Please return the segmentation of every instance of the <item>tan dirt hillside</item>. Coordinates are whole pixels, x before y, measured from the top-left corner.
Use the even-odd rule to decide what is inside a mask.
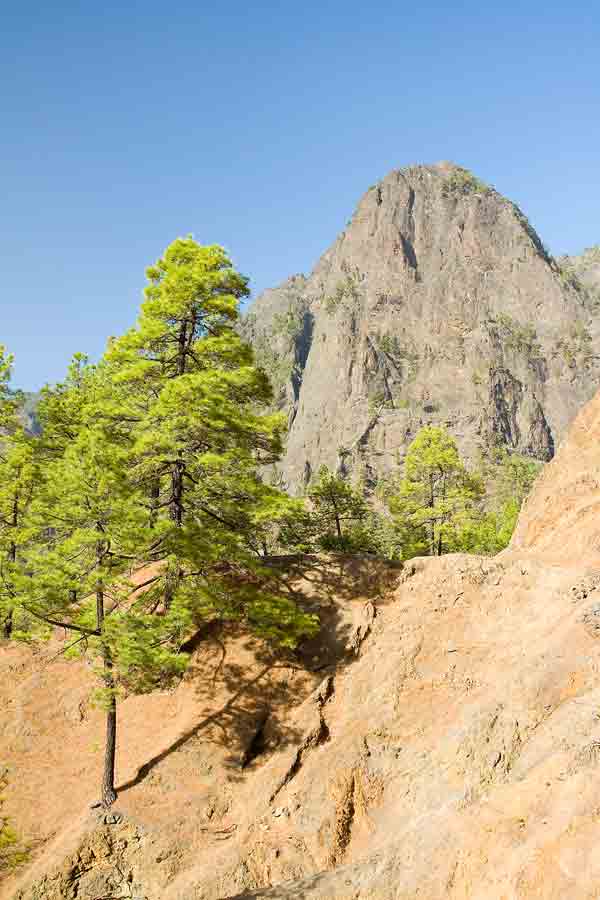
[[[281,589],[317,611],[325,625],[321,637],[305,645],[301,654],[275,655],[262,643],[235,626],[210,628],[198,635],[188,671],[177,690],[128,698],[120,705],[117,768],[118,812],[135,821],[168,858],[174,851],[179,860],[184,847],[192,857],[226,818],[231,802],[248,775],[243,767],[254,737],[262,725],[266,745],[288,746],[300,737],[288,715],[322,680],[324,667],[353,658],[368,624],[370,604],[386,597],[398,578],[398,571],[374,561],[302,558],[301,571],[292,557],[283,562]],[[93,706],[91,695],[96,683],[90,664],[68,661],[57,655],[65,646],[64,635],[58,634],[48,646],[32,650],[0,642],[0,773],[7,771],[9,779],[5,809],[22,836],[34,846],[31,868],[25,874],[27,882],[61,859],[98,822],[98,814],[89,810],[95,801],[102,762],[103,714]],[[0,885],[1,900],[13,896],[16,878],[6,879]],[[92,888],[78,896],[94,896]],[[170,867],[161,865],[161,875]]]
[[[399,573],[363,562],[309,560],[293,583],[322,607],[332,646],[307,648],[303,659],[253,681],[267,652],[239,633],[207,635],[196,652],[192,672],[174,694],[127,700],[120,768],[121,782],[137,782],[122,793],[107,823],[85,808],[93,798],[98,761],[89,748],[99,737],[99,721],[87,705],[86,671],[59,661],[41,669],[41,659],[2,648],[3,679],[0,753],[11,769],[10,808],[21,830],[45,841],[17,882],[6,883],[2,899],[35,900],[133,898],[140,900],[209,900],[258,897],[345,900],[596,898],[600,895],[600,519],[600,394],[579,414],[567,440],[540,479],[522,515],[511,548],[493,559],[457,555],[408,562]],[[250,741],[269,710],[261,740]],[[57,687],[48,697],[45,681]],[[299,566],[289,560],[282,571]]]

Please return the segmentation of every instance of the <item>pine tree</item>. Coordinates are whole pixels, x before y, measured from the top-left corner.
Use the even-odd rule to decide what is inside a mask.
[[[281,493],[261,480],[260,467],[277,459],[281,449],[282,419],[264,412],[271,398],[269,382],[234,329],[239,299],[247,293],[246,280],[233,269],[223,250],[186,240],[175,241],[149,273],[150,282],[137,327],[112,343],[97,367],[77,354],[63,384],[43,390],[39,410],[42,432],[37,449],[42,475],[28,513],[27,551],[17,555],[13,590],[26,634],[59,626],[73,633],[70,652],[81,650],[98,658],[99,698],[106,711],[106,742],[100,803],[108,807],[115,799],[115,761],[118,695],[123,692],[149,690],[181,672],[188,660],[181,647],[202,621],[214,617],[243,619],[265,638],[290,646],[317,629],[317,619],[266,588],[266,574],[260,568],[259,549],[269,513],[285,504]]]
[[[347,481],[331,472],[326,466],[322,466],[315,482],[307,492],[312,508],[313,526],[323,549],[333,549],[344,550],[359,549],[351,539],[351,531],[365,521],[370,511],[361,492],[353,488]]]
[[[240,299],[248,294],[247,279],[236,272],[222,247],[201,246],[189,238],[174,241],[148,273],[149,283],[137,325],[111,346],[106,358],[117,390],[126,398],[124,407],[114,413],[128,423],[135,438],[133,476],[148,499],[155,539],[147,562],[161,562],[163,588],[168,608],[177,600],[189,604],[190,593],[208,602],[214,585],[217,606],[223,603],[223,563],[231,572],[252,569],[264,543],[260,537],[266,517],[283,501],[280,492],[260,478],[261,467],[277,461],[282,450],[283,417],[267,412],[273,394],[265,372],[255,366],[251,349],[236,332]]]
[[[10,639],[16,626],[15,617],[19,615],[16,595],[15,576],[19,549],[27,540],[27,517],[38,478],[35,451],[36,441],[25,430],[19,418],[22,396],[19,392],[11,392],[9,385],[13,359],[0,345],[0,427],[2,435],[0,439],[0,621],[3,638]]]
[[[479,516],[479,506],[484,493],[482,480],[468,472],[461,460],[456,443],[444,428],[433,426],[427,426],[421,429],[409,447],[405,459],[404,476],[397,491],[389,499],[390,508],[395,517],[402,537],[404,559],[418,554],[439,555],[460,548],[460,535],[474,516]]]
[[[461,537],[461,549],[470,552],[489,554],[498,553],[508,545],[512,536],[522,504],[528,495],[542,466],[538,461],[509,452],[504,448],[495,448],[480,462],[481,476],[486,486],[486,495],[480,520],[474,520],[465,528]]]
[[[114,659],[123,668],[123,649],[119,641],[137,625],[138,609],[130,600],[132,586],[128,578],[143,511],[128,476],[128,446],[108,431],[98,414],[103,391],[102,371],[86,365],[85,359],[78,357],[71,368],[67,381],[53,390],[46,389],[40,411],[43,428],[44,477],[31,508],[32,536],[24,565],[17,583],[21,610],[30,620],[49,627],[60,626],[73,633],[76,638],[73,645],[82,645],[100,658],[102,690],[98,694],[106,710],[107,739],[101,794],[102,803],[107,806],[115,800],[114,765],[116,738],[116,704],[117,682]]]
[[[15,578],[19,568],[18,555],[25,553],[31,536],[30,511],[32,502],[39,484],[39,467],[36,455],[36,442],[21,428],[4,441],[4,445],[0,453],[0,613],[3,635],[6,639],[12,638],[15,627],[19,630],[19,606]]]

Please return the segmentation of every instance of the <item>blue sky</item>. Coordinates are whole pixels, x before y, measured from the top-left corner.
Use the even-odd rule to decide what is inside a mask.
[[[311,266],[345,224],[363,191],[393,167],[449,159],[466,166],[520,204],[553,252],[574,252],[600,241],[600,27],[596,0],[532,3],[371,2],[368,6],[355,0],[204,3],[98,3],[9,4],[4,0],[0,36],[0,240],[2,268],[2,340],[17,356],[15,384],[30,389],[61,378],[73,351],[99,355],[108,337],[133,324],[144,284],[144,270],[174,237],[192,232],[199,241],[223,243],[257,292]]]

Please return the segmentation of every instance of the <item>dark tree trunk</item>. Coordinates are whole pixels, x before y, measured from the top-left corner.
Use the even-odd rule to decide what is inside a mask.
[[[106,733],[104,765],[101,788],[101,803],[104,808],[110,807],[115,801],[117,796],[115,788],[115,768],[117,717],[115,689],[115,682],[113,672],[113,661],[109,646],[105,643],[102,635],[104,619],[104,593],[100,585],[96,592],[97,630],[101,632],[103,666],[103,672],[102,676],[106,693]]]
[[[188,360],[193,343],[196,336],[197,322],[197,311],[193,310],[190,314],[190,318],[184,320],[181,325],[178,337],[178,344],[176,371],[177,377],[185,374],[188,368]]]
[[[173,464],[171,475],[171,490],[172,496],[170,508],[170,515],[177,528],[181,528],[183,524],[183,500],[184,486],[183,482],[184,464],[183,460],[179,459]],[[170,569],[166,572],[164,599],[165,610],[169,609],[171,605],[180,581],[182,572],[178,565],[174,570]]]
[[[149,524],[150,528],[154,528],[156,524],[158,512],[158,506],[160,495],[160,478],[158,477],[152,480],[149,491],[150,505]]]
[[[115,786],[115,766],[117,719],[116,700],[114,692],[114,680],[112,676],[112,661],[109,650],[104,652],[104,678],[105,686],[111,691],[106,714],[106,736],[103,779],[102,777],[101,799],[103,807],[108,808],[114,803],[117,797]]]
[[[181,579],[182,571],[178,565],[174,568],[168,568],[165,574],[165,580],[164,601],[165,611],[169,611]]]
[[[13,612],[11,609],[7,614],[3,622],[2,628],[4,638],[8,640],[11,638],[13,630],[14,622]],[[8,555],[10,562],[14,564],[16,562],[17,554],[17,547],[15,542],[11,541]],[[12,523],[15,528],[18,522],[18,502],[16,499],[13,508],[13,514]]]
[[[443,554],[443,544],[441,528],[440,526],[440,531],[438,536],[437,547],[437,555],[440,556]],[[441,497],[442,501],[445,500],[446,488],[445,477],[442,476],[441,483]]]
[[[430,547],[430,552],[432,556],[436,555],[436,547],[435,524],[433,517],[433,511],[435,504],[434,483],[432,478],[430,475],[429,482],[430,493],[428,505],[432,512]]]
[[[183,526],[183,505],[185,464],[180,450],[177,461],[171,467],[171,499],[169,511],[172,520],[179,529]],[[196,320],[194,315],[191,320],[185,320],[179,330],[176,372],[177,377],[186,374],[186,364],[189,347],[194,339]],[[178,566],[174,569],[166,572],[164,599],[165,611],[170,608],[182,575],[182,571]]]
[[[181,527],[183,520],[183,478],[184,464],[183,460],[178,460],[172,465],[171,476],[171,495],[170,514],[177,527]]]
[[[186,366],[187,332],[187,321],[184,321],[180,329],[178,341],[177,366],[177,375],[180,376],[185,374]]]
[[[4,619],[2,628],[3,630],[3,635],[6,640],[10,639],[12,634],[13,628],[13,611],[9,611]]]
[[[330,495],[332,505],[337,537],[341,541],[342,537],[342,533],[340,517],[339,511],[334,496]]]

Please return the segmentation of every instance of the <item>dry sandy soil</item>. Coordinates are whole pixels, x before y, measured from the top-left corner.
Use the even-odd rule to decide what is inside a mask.
[[[199,638],[188,674],[174,692],[127,699],[122,706],[118,770],[121,789],[114,813],[107,818],[88,808],[96,797],[102,735],[101,715],[88,704],[93,675],[85,665],[50,659],[57,645],[38,651],[0,648],[0,759],[9,769],[8,809],[22,833],[36,843],[30,864],[0,887],[0,897],[22,900],[211,900],[234,897],[310,898],[314,900],[436,898],[600,898],[600,575],[600,397],[578,416],[565,445],[545,470],[523,512],[511,548],[493,559],[459,556],[411,561],[400,571],[369,562],[338,559],[287,560],[280,567],[290,587],[320,610],[325,624],[324,637],[295,658],[276,658],[261,644],[235,629],[209,630]]]

